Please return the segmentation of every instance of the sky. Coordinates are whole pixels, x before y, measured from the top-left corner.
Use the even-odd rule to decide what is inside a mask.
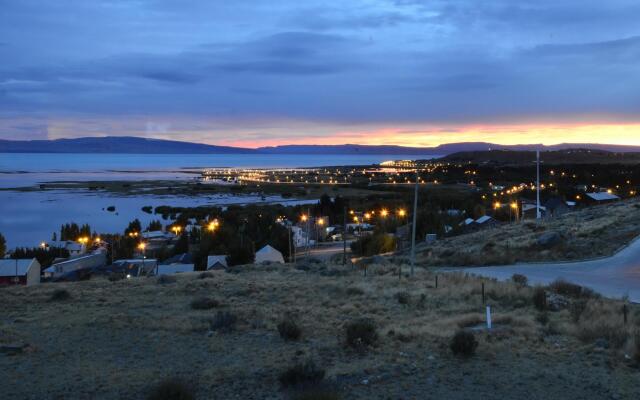
[[[331,1],[303,0],[0,0],[0,139],[24,140],[103,136],[136,136],[250,147],[284,144],[386,144],[426,146],[465,141],[486,141],[500,144],[586,142],[640,145],[640,3],[636,0],[351,0]]]

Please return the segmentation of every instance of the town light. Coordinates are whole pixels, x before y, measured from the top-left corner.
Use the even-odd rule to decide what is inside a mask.
[[[100,243],[101,242],[101,238],[99,237],[97,237],[93,240],[97,243]]]
[[[142,242],[140,243],[139,243],[137,247],[139,248],[137,249],[144,251],[146,248],[146,243]]]
[[[401,217],[405,217],[406,215],[406,210],[404,209],[399,209],[398,211],[398,215]]]
[[[182,229],[180,226],[174,226],[170,229],[174,232],[174,234],[177,236]]]
[[[45,247],[46,249],[47,245],[45,242],[41,242],[40,245],[40,247],[44,249]]]
[[[501,203],[499,202],[495,202],[494,205],[494,209],[498,210],[499,209],[501,208]]]
[[[308,219],[307,215],[304,214],[301,216],[301,220],[302,222],[306,222]]]
[[[510,204],[511,208],[516,209],[518,208],[518,204],[515,202],[514,202]]]
[[[386,209],[382,209],[380,215],[384,218],[386,218],[388,215],[388,210]]]
[[[317,221],[317,224],[321,226],[323,226],[325,222],[323,218],[319,218]]]

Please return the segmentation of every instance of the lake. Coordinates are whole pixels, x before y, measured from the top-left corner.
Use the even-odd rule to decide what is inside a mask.
[[[391,159],[424,159],[430,157],[411,155],[245,155],[199,155],[75,154],[10,154],[0,153],[0,188],[8,188],[32,186],[42,182],[60,181],[115,180],[147,180],[164,179],[177,180],[194,179],[199,176],[188,171],[209,167],[283,168],[347,165],[368,165]],[[18,246],[36,246],[42,241],[49,241],[53,232],[58,232],[62,224],[72,222],[89,224],[98,232],[122,232],[129,221],[138,218],[145,225],[159,216],[146,214],[140,210],[144,206],[156,207],[161,205],[180,206],[218,205],[260,203],[280,203],[294,205],[302,202],[269,195],[264,201],[259,195],[237,195],[221,194],[194,197],[141,195],[130,196],[74,190],[51,190],[27,192],[0,190],[0,231],[6,238],[9,249]],[[110,212],[105,209],[110,206],[116,206],[116,212]]]

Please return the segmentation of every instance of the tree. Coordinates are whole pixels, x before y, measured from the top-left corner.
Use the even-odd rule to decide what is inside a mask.
[[[158,231],[162,230],[163,226],[160,220],[154,220],[150,222],[147,228],[147,231]]]
[[[125,235],[127,235],[130,233],[137,233],[141,232],[142,228],[141,227],[141,222],[137,219],[135,219],[128,224],[128,226],[125,231]]]
[[[242,241],[244,242],[235,242],[229,246],[229,253],[226,258],[227,262],[229,266],[248,264],[253,263],[255,259],[255,250],[253,242],[246,240]]]
[[[0,258],[4,258],[6,251],[6,241],[5,237],[1,234],[0,235]]]

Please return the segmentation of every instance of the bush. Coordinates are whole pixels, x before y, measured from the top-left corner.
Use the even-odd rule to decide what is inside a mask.
[[[52,292],[50,299],[50,301],[65,301],[70,299],[71,298],[71,294],[65,289],[57,289]]]
[[[193,299],[190,305],[192,309],[197,310],[206,310],[214,308],[219,306],[219,302],[217,300],[210,298],[205,297],[201,297],[199,298]]]
[[[570,305],[569,310],[571,317],[574,323],[578,323],[587,306],[587,301],[582,299],[580,299],[573,301]]]
[[[523,287],[527,286],[528,282],[528,278],[524,275],[520,274],[514,274],[512,277],[512,281],[517,285],[521,287]]]
[[[123,273],[111,273],[110,275],[109,273],[108,279],[110,282],[114,282],[119,281],[125,279],[125,274]]]
[[[153,387],[147,397],[147,400],[193,400],[195,397],[190,386],[178,379],[174,378],[169,378],[160,382]]]
[[[410,300],[411,297],[409,293],[405,291],[401,291],[403,292],[398,292],[395,294],[395,298],[396,298],[399,304],[405,305],[409,304]]]
[[[542,311],[536,315],[536,319],[539,323],[543,325],[547,325],[549,322],[549,315],[547,311]]]
[[[162,275],[158,277],[157,282],[159,284],[168,284],[177,282],[177,278],[175,276],[171,275]]]
[[[298,390],[293,393],[291,397],[292,400],[339,400],[339,396],[338,391],[331,387],[327,385],[318,384],[320,385],[311,385]]]
[[[285,317],[277,326],[277,328],[281,338],[285,340],[295,341],[299,340],[302,334],[301,329],[295,321],[289,317]]]
[[[546,292],[543,288],[538,286],[534,290],[534,292],[532,298],[533,303],[536,309],[543,311],[547,310],[547,305]]]
[[[325,370],[317,367],[313,361],[309,360],[304,363],[300,363],[296,364],[280,374],[279,381],[284,388],[288,388],[292,387],[296,388],[313,385],[317,385],[322,382],[325,376]]]
[[[364,290],[360,289],[362,288],[354,287],[348,287],[346,290],[346,294],[349,296],[357,296],[364,295]]]
[[[206,271],[201,273],[200,273],[197,278],[200,279],[204,279],[213,278],[214,276],[215,275],[211,272]]]
[[[374,322],[369,319],[359,319],[346,325],[346,342],[348,346],[355,348],[360,348],[364,346],[373,346],[377,343],[378,337],[377,331]]]
[[[237,321],[237,317],[233,314],[229,312],[218,311],[217,313],[211,322],[210,327],[212,331],[216,331],[229,332],[235,330],[235,325]]]
[[[475,353],[478,343],[473,332],[466,330],[460,330],[455,333],[450,343],[450,348],[455,355],[459,355],[465,357],[471,357]]]
[[[569,297],[578,299],[581,298],[594,298],[598,297],[596,293],[592,290],[588,288],[559,279],[550,284],[549,286],[551,290],[558,294]]]

